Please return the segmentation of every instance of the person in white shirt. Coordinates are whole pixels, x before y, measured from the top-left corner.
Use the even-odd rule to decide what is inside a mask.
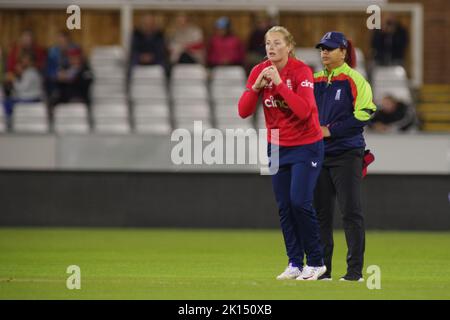
[[[169,37],[169,42],[170,60],[171,64],[182,63],[199,63],[203,64],[205,61],[205,48],[203,34],[201,29],[190,21],[189,17],[185,14],[181,14],[176,17],[174,25]]]
[[[14,104],[21,102],[34,102],[41,101],[43,96],[43,84],[42,77],[34,64],[34,60],[32,55],[27,53],[21,55],[19,63],[16,67],[15,72],[8,72],[5,77],[4,87],[6,92],[8,92],[7,96],[4,101],[4,108],[8,119],[13,113]]]

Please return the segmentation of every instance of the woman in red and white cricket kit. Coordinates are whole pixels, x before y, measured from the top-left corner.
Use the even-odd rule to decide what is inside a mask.
[[[313,193],[322,164],[324,152],[322,131],[320,127],[313,89],[314,84],[312,72],[308,66],[294,57],[295,43],[293,37],[284,27],[275,26],[266,33],[265,40],[267,59],[254,67],[249,76],[245,91],[239,101],[239,115],[244,119],[255,112],[259,97],[262,97],[266,126],[268,130],[269,156],[271,165],[275,162],[274,156],[278,156],[279,169],[272,177],[273,188],[279,211],[280,221],[289,260],[287,269],[276,279],[317,280],[326,270],[323,261],[322,249],[320,243],[318,222],[313,206]],[[303,268],[304,253],[308,264]],[[272,152],[274,143],[279,153]],[[272,130],[278,130],[278,134],[273,134]]]

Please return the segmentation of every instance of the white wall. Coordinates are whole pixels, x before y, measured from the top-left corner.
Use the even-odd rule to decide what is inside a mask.
[[[60,169],[105,170],[189,171],[228,172],[242,171],[247,172],[258,172],[258,166],[252,165],[211,166],[207,165],[185,166],[177,166],[173,164],[170,157],[171,151],[176,142],[172,142],[169,136],[139,135],[73,135],[61,136],[45,135],[39,136],[17,135],[0,135],[0,169],[40,169],[47,170]],[[405,135],[373,135],[366,135],[367,147],[373,151],[377,159],[369,168],[369,174],[450,174],[450,135],[427,135],[423,134]]]

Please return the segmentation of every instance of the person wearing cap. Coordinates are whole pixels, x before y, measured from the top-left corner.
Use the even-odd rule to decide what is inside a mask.
[[[351,41],[347,40],[344,33],[333,31],[326,33],[316,46],[320,51],[321,59],[324,66],[323,70],[314,74],[314,92],[319,114],[320,124],[324,138],[325,152],[325,158],[315,191],[314,202],[317,213],[321,231],[321,238],[327,271],[320,279],[331,280],[333,245],[333,217],[336,199],[343,218],[343,225],[348,249],[347,256],[347,272],[340,280],[353,281],[364,281],[362,272],[365,247],[365,233],[364,220],[361,204],[361,186],[366,145],[363,134],[364,128],[373,117],[376,107],[372,100],[372,91],[369,84],[360,73],[353,69],[356,65],[356,55]]]
[[[209,66],[212,67],[222,65],[244,65],[245,59],[245,49],[241,40],[232,32],[230,19],[227,17],[220,17],[215,24],[215,33],[210,40],[207,49],[207,61]]]

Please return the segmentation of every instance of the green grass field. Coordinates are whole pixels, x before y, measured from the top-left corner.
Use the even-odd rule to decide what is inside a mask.
[[[367,232],[366,265],[378,265],[381,269],[381,290],[369,290],[365,283],[350,283],[336,281],[345,271],[345,245],[343,233],[338,231],[335,236],[335,250],[333,282],[276,281],[274,277],[284,269],[286,262],[281,232],[276,230],[186,230],[144,229],[85,229],[1,228],[0,233],[0,299],[329,299],[450,299],[450,233],[394,232]],[[68,265],[78,265],[81,269],[81,290],[70,290],[66,289],[67,269]]]

